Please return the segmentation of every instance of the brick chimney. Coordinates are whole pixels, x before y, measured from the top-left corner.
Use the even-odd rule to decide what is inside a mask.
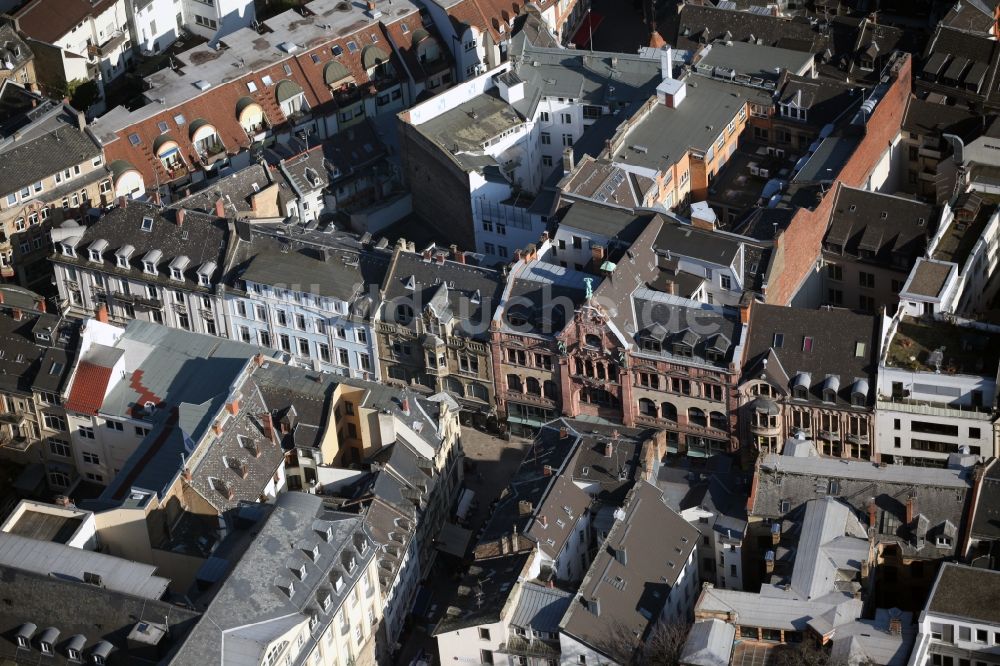
[[[457,263],[462,264],[466,264],[466,256],[465,252],[461,250],[457,250],[454,254],[454,259]]]
[[[908,497],[906,501],[906,510],[905,521],[907,525],[911,525],[914,519],[915,498],[911,493]]]
[[[430,261],[432,258],[432,250],[428,248],[429,249],[425,249],[422,253],[422,256],[425,261]]]
[[[868,519],[869,527],[875,528],[877,520],[877,508],[875,503],[873,500],[869,502],[867,507],[868,513]]]
[[[517,249],[514,251],[514,255],[513,257],[515,262],[519,261],[522,259],[523,253],[521,249]]]
[[[222,424],[219,421],[215,421],[217,422],[213,423],[212,429],[216,436],[221,436],[223,432]]]
[[[550,237],[549,232],[544,230],[541,234],[539,241],[539,244],[543,244],[548,241],[549,241]]]
[[[272,417],[270,413],[265,413],[261,416],[262,428],[267,439],[273,442],[274,440],[274,429]]]
[[[439,265],[443,265],[445,261],[445,256],[443,253],[439,253],[435,255],[435,257],[436,263]]]
[[[534,244],[529,244],[525,250],[524,255],[524,259],[527,263],[527,261],[533,261],[537,259],[537,246]]]
[[[220,196],[215,202],[215,215],[218,217],[225,217],[225,204],[224,200]]]
[[[401,403],[401,409],[405,415],[410,415],[410,406],[408,396],[403,396]]]
[[[182,476],[183,480],[189,482],[191,481],[193,476],[191,471],[189,468],[185,468],[182,472]]]
[[[0,291],[0,304],[1,306],[4,302],[4,297],[5,299],[4,292],[2,291]]]
[[[44,313],[48,310],[45,309],[47,308],[45,298],[41,298],[36,302],[36,306],[39,312]],[[2,303],[2,294],[0,294],[0,303]]]
[[[568,427],[564,426],[560,427],[560,439],[566,439],[569,435],[568,431]]]
[[[101,303],[98,307],[95,314],[95,318],[100,322],[104,323],[108,323],[109,319],[108,310],[106,304]]]
[[[900,636],[902,633],[902,623],[901,618],[897,617],[891,617],[889,624],[889,634],[896,636]]]
[[[544,514],[538,516],[538,521],[543,528],[547,528],[547,519],[545,515]]]
[[[126,208],[128,203],[128,197],[124,196],[119,196],[118,199],[118,205],[123,208]]]
[[[186,210],[182,208],[177,210],[176,215],[176,220],[177,226],[182,227],[183,225],[186,214]]]
[[[229,413],[234,416],[238,415],[240,407],[240,401],[239,397],[234,397],[233,400],[227,403],[226,407]]]
[[[600,267],[604,260],[605,254],[605,249],[603,246],[594,244],[595,245],[591,245],[592,256],[595,267],[600,268]]]

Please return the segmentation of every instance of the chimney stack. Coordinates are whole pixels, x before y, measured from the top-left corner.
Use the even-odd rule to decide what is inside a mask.
[[[436,263],[439,265],[443,265],[445,262],[445,256],[443,253],[439,253],[435,255]]]
[[[432,258],[432,250],[428,248],[423,251],[422,256],[425,261],[430,261]]]
[[[455,252],[454,259],[457,263],[462,264],[466,264],[466,256],[464,251],[459,250]]]
[[[401,408],[404,414],[409,415],[410,413],[410,406],[408,396],[403,396],[401,403]]]
[[[907,497],[906,506],[906,524],[909,525],[913,523],[914,517],[914,513],[915,499],[912,493]]]
[[[902,633],[902,625],[901,618],[897,617],[891,617],[889,624],[889,634],[896,636],[900,636]]]
[[[563,159],[562,157],[564,175],[569,174],[575,169],[575,158],[572,147],[566,147],[563,151]]]
[[[40,298],[36,303],[37,308],[39,312],[44,313],[46,312],[46,302],[44,298]],[[2,303],[2,294],[0,294],[0,303]]]
[[[270,413],[264,413],[261,418],[264,434],[270,441],[274,442],[274,430],[272,417]]]
[[[4,292],[2,291],[0,291],[0,304],[1,306],[4,302]]]
[[[221,436],[223,432],[222,424],[217,421],[213,423],[212,430],[216,436]]]
[[[186,214],[186,210],[182,208],[177,210],[176,215],[176,220],[177,226],[182,227],[183,225]]]
[[[215,215],[218,217],[225,217],[225,202],[220,196],[215,202]]]
[[[118,205],[123,208],[127,208],[128,197],[124,196],[119,196],[118,199]]]
[[[595,267],[599,269],[602,264],[604,260],[605,254],[605,249],[602,245],[591,244],[592,257],[593,261]]]
[[[238,415],[240,407],[240,401],[239,397],[234,397],[227,405],[227,409],[231,415],[235,416]]]
[[[109,317],[108,310],[106,304],[102,303],[98,307],[96,311],[95,317],[99,322],[104,323],[108,323]]]
[[[870,500],[867,507],[868,513],[868,519],[869,527],[873,528],[876,526],[877,516],[877,508],[874,500]]]
[[[569,436],[568,431],[568,427],[564,426],[560,427],[560,439],[565,439]]]
[[[192,479],[192,475],[193,477],[191,470],[188,468],[184,468],[182,473],[182,477],[185,481],[190,482]]]
[[[607,458],[611,458],[613,451],[613,446],[611,442],[606,442],[604,448],[604,456]]]

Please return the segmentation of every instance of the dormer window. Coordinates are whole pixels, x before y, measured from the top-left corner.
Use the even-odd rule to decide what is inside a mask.
[[[145,261],[143,263],[143,269],[145,273],[152,274],[156,274],[156,267],[154,263]]]
[[[60,243],[61,252],[64,256],[71,257],[76,257],[75,247],[67,243]]]
[[[189,263],[189,259],[186,255],[181,255],[172,260],[169,266],[170,272],[170,276],[171,280],[184,281],[184,272]]]
[[[90,261],[97,263],[103,263],[103,254],[109,243],[103,239],[99,239],[91,243],[88,249],[88,256]]]
[[[824,402],[832,403],[836,402],[836,391],[830,388],[824,388],[822,393]]]
[[[128,269],[130,268],[130,264],[127,257],[119,255],[117,257],[117,265],[119,268]]]
[[[800,385],[793,388],[793,395],[794,399],[800,400],[804,400],[808,399],[808,388]]]

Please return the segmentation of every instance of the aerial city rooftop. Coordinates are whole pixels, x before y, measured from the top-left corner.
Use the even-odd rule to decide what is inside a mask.
[[[997,1],[619,0],[11,0],[0,7],[0,616],[0,663],[345,666],[464,664],[520,666],[983,666],[1000,660],[1000,9]]]

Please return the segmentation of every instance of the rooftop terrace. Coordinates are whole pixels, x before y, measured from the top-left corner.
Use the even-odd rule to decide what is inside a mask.
[[[994,376],[1000,363],[1000,334],[955,325],[940,321],[926,322],[905,316],[899,323],[897,330],[890,343],[886,360],[887,366],[934,373],[939,364],[941,373]],[[939,363],[932,354],[937,350],[941,351]]]
[[[953,218],[934,250],[933,258],[942,261],[951,261],[957,263],[961,269],[964,265],[972,250],[981,237],[990,219],[996,211],[1000,202],[1000,196],[994,195],[981,195],[983,201],[978,213],[973,221],[969,222]]]

